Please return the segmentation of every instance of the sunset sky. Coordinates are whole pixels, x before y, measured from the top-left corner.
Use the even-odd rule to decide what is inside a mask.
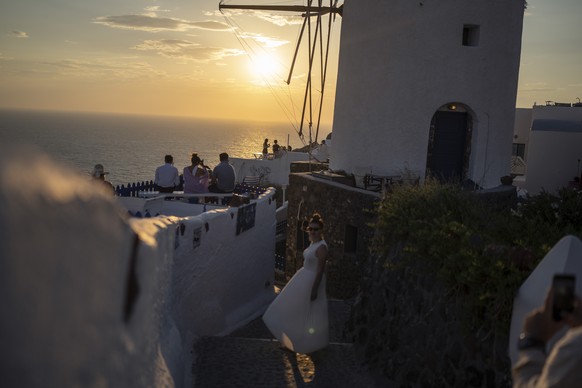
[[[252,15],[233,15],[226,20],[218,10],[218,0],[101,0],[92,2],[80,0],[22,0],[2,3],[0,15],[0,108],[24,108],[116,112],[286,121],[299,112],[305,83],[305,62],[298,63],[289,87],[281,81],[287,78],[302,19],[299,15],[291,18],[275,13],[256,13]],[[529,0],[525,18],[517,107],[529,107],[546,101],[573,102],[582,97],[582,0]],[[341,20],[334,22],[325,105],[323,121],[331,121]],[[261,0],[248,2],[255,4],[296,4],[302,2]]]

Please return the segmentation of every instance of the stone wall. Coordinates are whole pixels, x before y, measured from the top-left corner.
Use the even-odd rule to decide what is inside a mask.
[[[380,198],[378,194],[313,176],[308,173],[290,174],[287,195],[289,202],[288,212],[286,277],[290,278],[303,264],[302,252],[308,245],[307,234],[301,231],[301,222],[309,219],[313,212],[320,213],[325,223],[324,236],[329,248],[329,257],[326,269],[328,297],[346,299],[354,296],[358,289],[363,264],[368,256],[368,246],[374,231],[370,224],[375,220],[375,208]]]

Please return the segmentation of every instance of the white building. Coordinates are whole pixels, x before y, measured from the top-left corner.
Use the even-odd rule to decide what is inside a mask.
[[[518,177],[514,180],[514,184],[525,189],[532,195],[543,191],[554,192],[562,187],[567,186],[576,177],[580,178],[582,166],[582,104],[578,103],[570,104],[564,104],[549,102],[544,106],[536,105],[531,109],[518,109],[516,116],[514,135],[514,155],[522,157],[525,161],[525,176]]]
[[[330,158],[330,168],[356,174],[369,173],[384,175],[399,175],[405,170],[423,179],[430,173],[446,179],[459,180],[469,179],[485,188],[497,186],[501,176],[509,174],[519,65],[524,4],[524,0],[425,0],[419,1],[401,0],[383,1],[361,0],[346,0],[344,4],[333,134],[334,145]]]

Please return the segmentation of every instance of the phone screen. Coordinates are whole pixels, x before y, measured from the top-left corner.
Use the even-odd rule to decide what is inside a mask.
[[[556,322],[562,320],[561,311],[572,312],[574,308],[575,276],[568,274],[556,274],[553,279],[554,298],[553,299],[553,318]]]

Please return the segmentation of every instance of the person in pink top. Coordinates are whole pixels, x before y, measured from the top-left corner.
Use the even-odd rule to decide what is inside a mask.
[[[196,153],[193,153],[191,159],[191,165],[185,167],[183,171],[184,185],[184,194],[201,194],[210,192],[208,189],[210,176],[206,167],[203,162]],[[196,198],[190,198],[189,203],[198,203],[200,199]]]

